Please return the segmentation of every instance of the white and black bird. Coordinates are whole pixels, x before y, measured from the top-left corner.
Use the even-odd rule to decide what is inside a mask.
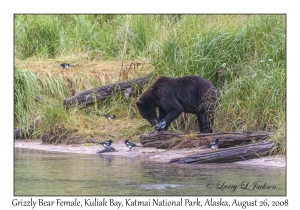
[[[61,63],[60,66],[65,69],[67,69],[72,65],[65,63]]]
[[[116,116],[114,115],[107,114],[105,115],[108,120],[111,120],[116,118]]]
[[[150,133],[150,135],[156,132],[158,132],[165,128],[166,124],[166,122],[163,118],[163,121],[162,119],[156,127],[155,125],[154,131]]]
[[[108,141],[101,142],[98,144],[101,144],[104,148],[109,147],[112,143],[113,141],[112,140],[108,140]]]
[[[217,149],[218,147],[219,138],[218,137],[215,141],[215,142],[212,143],[207,147],[210,148],[213,150]]]
[[[97,114],[99,116],[104,116],[109,120],[116,119],[116,116],[114,115],[107,114],[103,115]]]
[[[133,143],[128,140],[125,140],[125,144],[130,150],[129,151],[134,147],[142,147],[140,146],[139,146]]]
[[[166,125],[166,121],[164,119],[162,120],[161,120],[157,126],[155,128],[156,131],[159,131],[163,129],[163,127],[164,129]]]

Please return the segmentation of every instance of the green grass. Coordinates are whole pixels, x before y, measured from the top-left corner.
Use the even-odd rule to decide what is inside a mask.
[[[274,132],[272,138],[277,142],[276,153],[285,153],[286,95],[286,15],[15,15],[15,57],[20,63],[34,60],[51,61],[74,55],[86,55],[89,60],[122,60],[129,61],[137,59],[142,59],[150,62],[155,68],[155,76],[162,75],[176,77],[188,75],[198,75],[209,79],[218,89],[220,96],[216,110],[214,128],[216,132],[232,130],[265,130]],[[136,99],[127,102],[119,95],[84,110],[75,109],[70,113],[52,107],[61,105],[64,98],[71,96],[66,77],[50,75],[42,76],[36,73],[31,73],[30,69],[24,70],[16,64],[15,71],[15,126],[24,128],[40,115],[46,122],[39,130],[39,135],[47,133],[47,126],[59,131],[61,136],[81,135],[85,138],[100,136],[107,138],[112,136],[136,138],[140,133],[149,132],[152,128],[140,117],[134,103]],[[92,118],[96,112],[106,113],[119,112],[120,116],[130,122],[118,135],[109,133],[109,131],[99,131],[92,125],[96,118]],[[184,114],[171,125],[172,130],[184,132],[198,132],[195,116]],[[82,78],[71,78],[76,90],[81,91],[88,88],[101,85],[96,79],[83,74]],[[38,94],[42,95],[47,101],[48,105],[34,103],[33,99]],[[84,130],[75,126],[78,121],[85,125]],[[224,71],[217,77],[216,72],[221,69]],[[226,68],[221,67],[226,62]]]
[[[40,88],[37,81],[38,80],[36,75],[28,71],[15,69],[14,80],[14,124],[27,132],[29,127],[35,120],[35,119],[39,118],[39,114],[40,112],[38,107],[35,102],[35,97],[39,94]]]

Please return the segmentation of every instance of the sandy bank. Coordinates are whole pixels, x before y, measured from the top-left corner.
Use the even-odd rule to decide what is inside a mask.
[[[149,160],[157,161],[166,163],[170,161],[171,159],[185,156],[197,153],[204,150],[195,148],[196,149],[182,150],[169,150],[153,148],[145,147],[134,147],[130,152],[123,142],[114,142],[112,146],[117,150],[117,152],[103,153],[103,155],[116,155],[130,157],[137,157]],[[75,153],[86,154],[95,154],[103,148],[98,144],[78,144],[68,145],[62,144],[56,145],[42,144],[42,140],[16,140],[14,144],[16,148],[23,148],[41,150],[57,152]],[[236,162],[233,164],[246,164],[253,165],[281,167],[285,167],[286,163],[286,159],[285,156],[268,156],[268,157]]]

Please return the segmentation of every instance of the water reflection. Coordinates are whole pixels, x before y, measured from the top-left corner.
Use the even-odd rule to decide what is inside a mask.
[[[136,159],[104,155],[100,156],[96,155],[72,154],[41,151],[16,148],[15,150],[14,191],[15,195],[38,195],[42,196],[53,195],[120,195],[223,195],[286,195],[285,178],[285,168],[247,166],[232,164],[167,164],[145,161],[141,161]],[[270,186],[276,186],[275,189],[258,189],[250,190],[255,182],[262,186],[265,183]],[[240,185],[244,185],[248,183],[248,189],[242,189]]]

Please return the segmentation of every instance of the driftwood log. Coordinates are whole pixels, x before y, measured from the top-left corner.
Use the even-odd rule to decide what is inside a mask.
[[[91,105],[97,102],[104,100],[108,97],[116,93],[121,92],[123,93],[126,99],[128,99],[133,92],[137,89],[141,89],[144,85],[150,81],[151,77],[150,73],[149,75],[135,79],[130,81],[111,84],[106,85],[95,88],[78,93],[73,96],[68,98],[64,100],[63,104],[66,109],[67,109],[72,105],[77,104],[78,108],[83,108]]]
[[[270,152],[274,146],[274,145],[273,141],[263,141],[257,143],[240,146],[210,151],[187,156],[180,158],[176,158],[171,160],[170,163],[221,163],[238,161],[247,160],[255,158],[260,158],[258,157],[269,155]]]
[[[150,135],[146,134],[140,136],[140,140],[141,144],[145,147],[155,147],[160,149],[177,148],[175,149],[189,148],[193,148],[198,147],[203,148],[207,147],[210,143],[214,142],[219,137],[219,148],[224,148],[238,145],[247,144],[252,142],[264,140],[268,138],[270,133],[261,131],[241,132],[232,132],[212,133],[190,134],[171,133],[164,131],[158,133]]]

